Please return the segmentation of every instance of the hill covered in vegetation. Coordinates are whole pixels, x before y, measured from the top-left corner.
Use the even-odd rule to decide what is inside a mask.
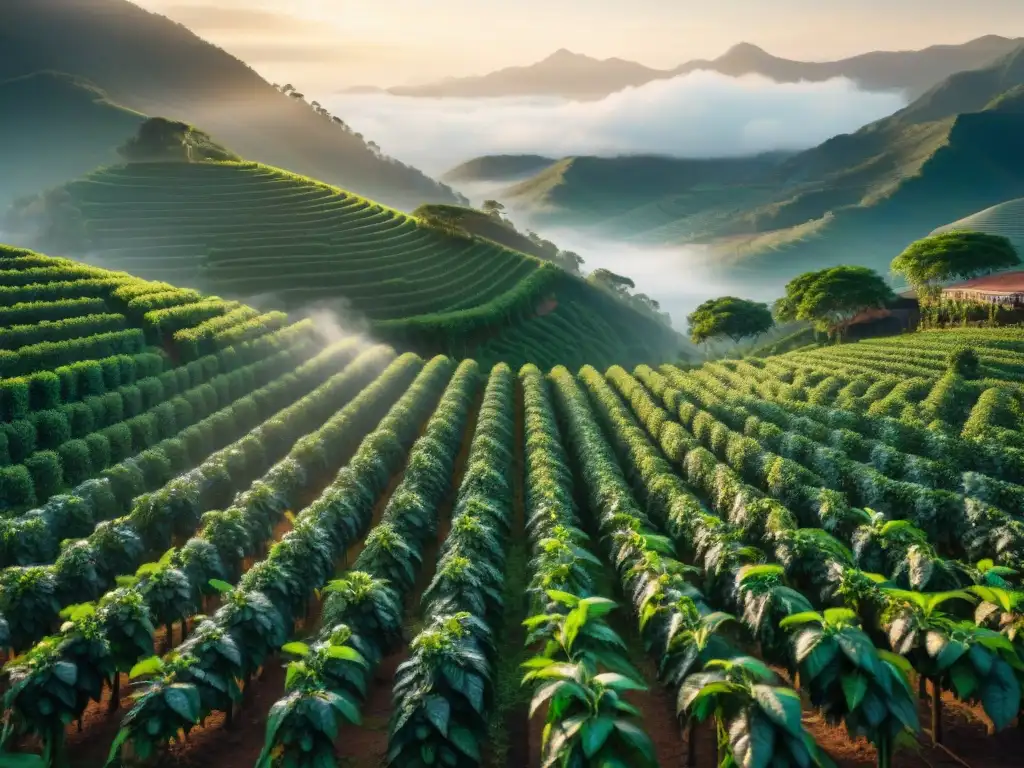
[[[244,156],[316,176],[409,210],[424,202],[459,202],[459,196],[415,169],[380,154],[375,146],[316,104],[307,103],[298,91],[276,89],[241,61],[201,39],[181,25],[125,0],[5,0],[0,35],[0,82],[46,70],[62,72],[91,82],[117,103],[143,113],[200,125]],[[50,131],[45,124],[19,122],[20,129],[29,133]],[[33,191],[46,188],[42,182]]]
[[[1019,87],[1024,83],[1024,47],[1018,48],[989,67],[954,75],[899,112],[851,134],[837,136],[812,149],[790,155],[726,160],[683,160],[672,158],[570,158],[559,162],[497,194],[510,208],[549,220],[589,227],[596,234],[658,244],[702,243],[711,245],[725,264],[783,279],[810,268],[853,262],[880,269],[906,245],[947,222],[1024,194],[1024,160],[1015,137],[1024,129]]]
[[[115,104],[104,92],[82,79],[55,72],[39,72],[0,81],[0,113],[8,117],[0,122],[0,154],[3,170],[0,174],[0,209],[4,208],[14,199],[74,178],[98,166],[117,161],[116,148],[135,133],[145,116]]]
[[[674,764],[682,753],[738,764],[750,754],[762,765],[893,765],[893,752],[909,745],[915,761],[965,753],[986,766],[1009,766],[1020,748],[1019,714],[1024,647],[1020,633],[1024,487],[1024,336],[1019,329],[962,328],[685,368],[666,363],[582,368],[495,365],[403,353],[360,336],[318,337],[315,325],[173,286],[16,249],[0,248],[0,640],[6,654],[4,764],[26,764],[29,752],[84,765],[169,759],[199,766],[374,763],[466,766],[534,764],[586,751],[598,762],[650,768]],[[541,741],[529,723],[533,711],[565,738]],[[550,700],[553,685],[587,696],[584,705]],[[723,697],[702,719],[701,700]]]
[[[1008,238],[1020,254],[1024,252],[1024,198],[1019,198],[1001,203],[937,228],[932,234],[937,234],[955,231],[974,231],[994,235],[1000,235]]]
[[[669,327],[553,264],[468,233],[441,228],[327,184],[256,163],[235,161],[188,162],[179,144],[177,157],[105,167],[14,208],[7,218],[7,228],[45,249],[86,256],[107,266],[233,298],[254,299],[262,305],[291,310],[328,306],[356,323],[368,320],[373,334],[421,351],[469,354],[484,344],[519,338],[523,334],[545,338],[552,356],[576,360],[638,359],[677,351],[682,341]],[[594,319],[574,324],[580,316]]]

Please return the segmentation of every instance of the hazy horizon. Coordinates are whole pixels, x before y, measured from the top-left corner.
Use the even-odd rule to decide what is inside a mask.
[[[669,68],[692,59],[717,57],[738,42],[754,43],[779,56],[805,60],[830,60],[876,50],[917,49],[939,44],[958,44],[988,34],[1024,37],[1024,4],[1017,0],[980,0],[968,5],[959,0],[860,0],[855,6],[809,0],[721,0],[713,5],[659,0],[642,0],[626,5],[608,0],[561,0],[557,3],[524,0],[513,6],[495,6],[475,0],[399,0],[377,7],[335,0],[294,0],[285,11],[277,0],[134,0],[138,5],[166,15],[247,62],[268,79],[322,92],[358,85],[392,86],[486,73],[504,67],[531,64],[562,48],[597,58],[625,58],[656,68]]]

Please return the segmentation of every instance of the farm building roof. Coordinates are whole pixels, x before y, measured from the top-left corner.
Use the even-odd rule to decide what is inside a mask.
[[[943,290],[963,290],[1005,292],[1024,292],[1024,269],[1015,271],[1007,272],[985,276],[946,286]]]

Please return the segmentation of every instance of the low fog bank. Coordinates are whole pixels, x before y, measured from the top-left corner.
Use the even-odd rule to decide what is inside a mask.
[[[905,105],[904,97],[894,92],[864,92],[844,77],[823,82],[777,83],[756,74],[735,78],[712,72],[702,71],[617,92],[599,101],[579,102],[547,97],[525,97],[486,99],[433,99],[374,94],[346,94],[325,98],[325,106],[380,145],[381,150],[436,176],[469,159],[485,154],[526,153],[559,156],[579,155],[658,154],[691,157],[721,157],[747,155],[765,151],[804,149],[893,113]]]
[[[763,279],[749,280],[727,276],[716,265],[716,260],[705,247],[696,245],[668,247],[630,245],[591,237],[569,228],[547,227],[539,233],[563,249],[575,251],[585,259],[583,271],[587,273],[602,267],[632,279],[636,286],[635,292],[646,294],[660,303],[662,310],[670,313],[675,328],[681,332],[686,331],[686,316],[707,299],[728,295],[770,303],[783,294],[784,282],[774,284]]]

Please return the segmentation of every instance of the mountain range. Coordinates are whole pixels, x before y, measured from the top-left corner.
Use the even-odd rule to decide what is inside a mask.
[[[893,115],[802,152],[727,159],[689,159],[658,157],[571,157],[554,160],[527,178],[509,174],[505,190],[490,193],[518,214],[530,216],[534,224],[558,224],[586,228],[594,235],[661,245],[706,244],[728,268],[763,273],[782,279],[809,268],[839,263],[861,263],[887,271],[889,261],[910,242],[951,221],[1024,194],[1024,70],[1024,44],[986,67],[951,75]],[[496,168],[487,158],[478,158],[450,171],[445,178],[469,183],[475,170]],[[500,167],[518,168],[513,158],[505,156]]]
[[[307,101],[280,91],[237,58],[203,40],[183,26],[125,0],[3,0],[0,9],[0,83],[46,71],[63,73],[105,101],[145,115],[161,116],[197,124],[247,157],[321,178],[408,211],[425,201],[459,203],[459,197],[450,189],[409,166],[383,156],[367,140]],[[0,114],[20,114],[16,130],[30,135],[54,130],[13,102],[0,104]],[[134,131],[114,127],[93,136],[93,143],[105,141],[110,151]],[[39,160],[45,151],[20,160],[4,148],[4,161]],[[74,101],[95,113],[80,97]]]
[[[509,67],[480,76],[446,79],[429,84],[389,88],[357,87],[345,91],[351,93],[388,93],[399,96],[428,97],[491,98],[534,95],[563,97],[582,100],[602,98],[616,91],[701,70],[732,76],[759,74],[778,82],[822,81],[845,76],[865,90],[901,90],[914,99],[953,73],[982,67],[1008,53],[1024,40],[989,35],[956,45],[937,45],[914,51],[877,51],[829,62],[806,62],[777,57],[750,43],[738,43],[721,56],[711,60],[692,60],[665,71],[619,58],[599,59],[562,49],[531,65]]]

